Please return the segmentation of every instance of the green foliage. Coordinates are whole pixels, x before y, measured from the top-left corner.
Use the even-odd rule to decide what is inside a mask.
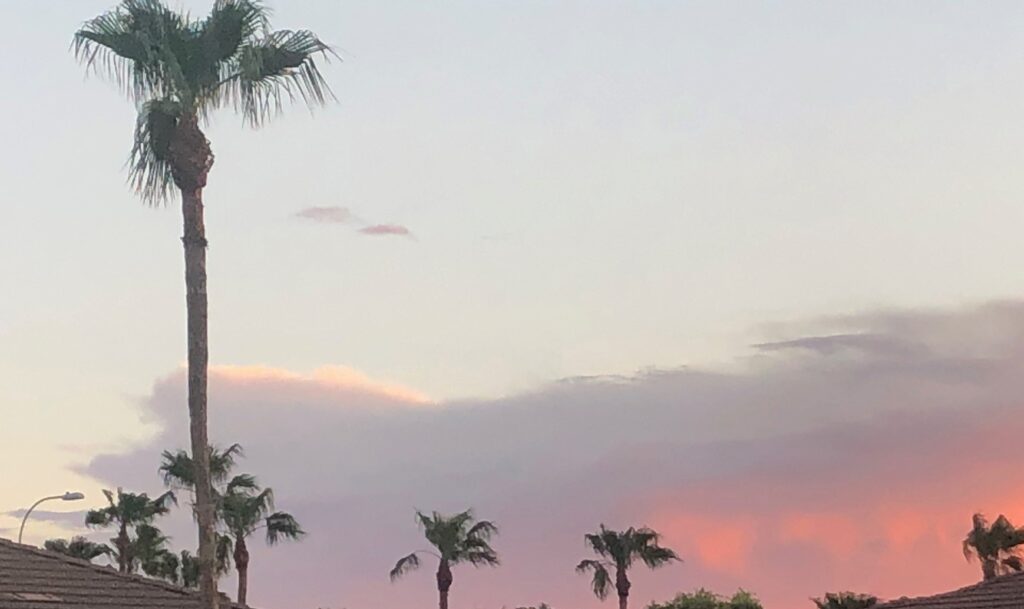
[[[660,535],[651,529],[644,527],[638,529],[633,527],[621,532],[609,529],[602,523],[598,532],[585,535],[585,542],[602,560],[583,560],[576,567],[577,574],[592,573],[591,586],[595,595],[603,601],[609,594],[620,572],[625,574],[637,559],[652,569],[680,560],[674,551],[659,545]]]
[[[812,600],[818,609],[868,609],[874,606],[878,603],[878,599],[871,595],[848,592],[840,592],[836,593],[828,593],[822,598],[814,598]]]
[[[665,603],[651,603],[647,609],[763,609],[760,601],[751,593],[740,589],[729,598],[727,598],[702,588],[690,593],[680,593],[673,599]]]
[[[159,468],[159,472],[166,486],[173,489],[194,492],[195,480],[195,466],[188,452],[181,450],[174,452],[165,449],[162,454],[162,461]],[[237,463],[238,458],[244,456],[244,451],[241,445],[235,443],[222,450],[212,445],[209,449],[209,456],[211,481],[215,486],[224,484]]]
[[[63,539],[55,539],[47,540],[44,544],[44,548],[49,551],[63,554],[70,557],[88,561],[91,561],[101,556],[110,556],[112,552],[111,548],[105,544],[97,543],[93,542],[82,536],[76,536],[69,540]]]
[[[88,511],[84,520],[87,526],[101,529],[114,528],[117,532],[115,537],[111,538],[111,555],[116,559],[120,572],[133,573],[142,567],[144,572],[157,571],[163,568],[156,564],[164,552],[167,539],[152,523],[159,517],[168,513],[170,505],[176,503],[175,495],[170,491],[152,500],[146,493],[137,494],[126,492],[119,488],[115,493],[109,490],[102,491],[109,502],[107,507]]]
[[[97,72],[113,80],[140,109],[130,167],[129,180],[146,201],[157,202],[165,199],[173,182],[168,153],[175,127],[184,117],[207,118],[210,113],[225,106],[233,107],[251,126],[259,126],[279,112],[285,100],[302,99],[308,106],[321,105],[334,97],[318,68],[317,59],[331,56],[335,53],[311,31],[270,31],[269,10],[259,0],[216,0],[209,15],[202,20],[169,8],[162,0],[124,0],[115,8],[87,22],[75,33],[72,44],[75,55],[90,72]]]
[[[484,566],[496,566],[501,564],[496,552],[489,544],[490,540],[498,531],[496,525],[489,521],[476,521],[471,509],[449,516],[434,512],[429,515],[416,511],[416,518],[428,542],[436,549],[437,553],[430,553],[443,562],[452,565],[467,563],[477,567]],[[390,578],[394,581],[406,573],[420,567],[419,551],[400,559],[390,573]]]
[[[273,545],[283,540],[298,539],[305,535],[296,519],[290,513],[275,511],[273,489],[261,487],[254,476],[247,474],[230,475],[240,457],[244,456],[244,451],[240,444],[233,444],[223,450],[210,446],[210,465],[217,519],[228,540],[248,537],[259,530],[266,530],[266,543]],[[166,485],[172,488],[193,491],[195,465],[190,455],[184,450],[164,451],[159,471]]]
[[[973,515],[972,528],[967,534],[963,542],[964,555],[968,560],[976,559],[981,563],[984,578],[989,579],[1000,575],[1024,570],[1021,550],[1024,543],[1024,527],[1016,528],[1003,514],[990,524],[981,513]]]

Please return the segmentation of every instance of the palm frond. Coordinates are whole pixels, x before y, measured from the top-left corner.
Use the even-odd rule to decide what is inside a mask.
[[[403,575],[413,570],[417,569],[420,565],[420,561],[416,553],[413,553],[399,560],[389,574],[391,581],[395,581]]]
[[[183,587],[193,589],[198,587],[200,574],[198,558],[185,549],[180,553],[180,583]]]
[[[273,545],[283,540],[296,540],[302,538],[306,534],[297,521],[291,514],[284,512],[277,512],[266,517],[267,541],[268,544]]]
[[[260,488],[255,477],[249,474],[240,474],[233,477],[226,485],[224,491],[224,495],[249,495],[258,491]]]
[[[576,573],[583,574],[590,572],[593,574],[591,584],[593,592],[598,599],[603,600],[607,597],[612,587],[612,578],[608,568],[609,565],[605,562],[593,560],[583,560],[576,566]]]
[[[318,68],[317,58],[327,58],[334,54],[330,47],[311,32],[306,30],[283,30],[270,33],[264,38],[256,42],[242,45],[238,50],[233,71],[223,82],[226,96],[249,124],[255,127],[261,125],[281,111],[285,100],[292,101],[300,98],[310,107],[323,105],[335,96]]]
[[[270,9],[257,0],[217,0],[210,15],[200,25],[201,36],[207,60],[214,63],[220,63],[233,57],[243,43],[255,41],[269,30]]]
[[[500,560],[495,551],[488,547],[484,548],[474,549],[467,551],[462,554],[462,561],[467,562],[475,567],[488,566],[500,566]]]
[[[218,574],[225,574],[231,569],[234,541],[230,536],[218,533],[215,540],[215,548],[216,570]]]
[[[594,552],[600,556],[606,557],[609,555],[606,543],[602,534],[605,530],[604,524],[601,525],[601,532],[595,533],[585,534],[584,537],[585,542]]]
[[[178,122],[182,115],[182,106],[172,99],[163,98],[147,101],[142,105],[136,125],[133,147],[130,156],[128,182],[145,202],[155,205],[166,201],[172,190],[174,183],[169,156],[170,145]],[[194,487],[194,474],[179,470],[174,473],[187,476],[178,480],[189,480]],[[193,467],[191,458],[186,454],[188,467]],[[171,474],[164,472],[165,482]],[[177,468],[183,467],[183,463],[176,463]]]
[[[656,545],[650,545],[642,548],[638,554],[645,565],[652,569],[664,566],[674,561],[681,561],[677,554],[671,549]]]
[[[488,540],[494,535],[498,534],[498,529],[496,525],[489,521],[479,521],[473,525],[466,534],[467,538],[476,538],[484,540]]]
[[[159,0],[123,0],[119,6],[85,23],[74,36],[72,46],[77,58],[89,69],[103,73],[121,87],[129,97],[141,103],[152,97],[176,95],[181,101],[191,97],[180,59],[188,51],[182,47],[182,41],[188,38],[190,30],[186,17],[169,9]]]

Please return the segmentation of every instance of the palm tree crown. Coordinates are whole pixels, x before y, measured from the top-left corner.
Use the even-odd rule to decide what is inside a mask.
[[[659,545],[660,535],[651,529],[645,527],[637,529],[632,527],[622,532],[609,529],[602,524],[598,532],[585,535],[585,542],[600,558],[596,560],[589,559],[581,561],[576,568],[577,573],[592,572],[592,588],[598,599],[605,600],[614,585],[620,598],[620,607],[625,608],[631,585],[626,574],[637,559],[653,570],[674,561],[680,560],[674,551]]]
[[[177,502],[173,492],[169,491],[152,500],[146,493],[137,494],[126,492],[119,488],[115,493],[109,490],[102,490],[108,502],[108,507],[92,510],[86,514],[85,525],[95,528],[117,527],[117,535],[111,539],[114,554],[118,562],[119,571],[123,573],[134,572],[143,563],[152,558],[167,540],[152,523],[158,517],[168,513],[170,505]]]
[[[406,573],[420,566],[420,554],[428,554],[438,559],[439,564],[436,576],[440,600],[440,609],[448,609],[448,593],[453,581],[451,567],[458,564],[467,563],[477,567],[484,566],[496,566],[500,564],[497,553],[490,545],[490,540],[498,531],[496,525],[489,521],[476,521],[471,509],[451,516],[443,515],[435,511],[430,516],[418,511],[415,516],[427,540],[437,551],[422,551],[414,552],[400,559],[390,573],[390,579],[394,581]]]
[[[1024,563],[1021,556],[1021,549],[1024,544],[1024,527],[1018,529],[1002,514],[990,525],[982,514],[974,514],[972,524],[972,528],[967,534],[963,542],[963,551],[968,560],[977,558],[982,566],[984,580],[988,580],[1003,574],[1024,571]]]
[[[240,112],[247,123],[257,127],[279,111],[284,100],[300,98],[309,105],[320,105],[333,96],[315,61],[332,53],[330,47],[308,30],[269,30],[269,9],[257,0],[216,0],[210,14],[202,20],[169,9],[161,0],[124,0],[116,8],[89,21],[74,35],[74,53],[87,67],[107,75],[119,85],[140,110],[130,162],[130,182],[148,202],[164,201],[173,184],[183,189],[202,187],[213,157],[196,138],[178,127],[208,118],[211,112],[227,105]],[[185,156],[194,160],[190,168]]]
[[[82,536],[75,536],[69,540],[63,539],[51,539],[44,542],[44,549],[82,560],[91,561],[101,556],[108,556],[112,554],[111,548],[105,544],[97,543],[93,542]]]

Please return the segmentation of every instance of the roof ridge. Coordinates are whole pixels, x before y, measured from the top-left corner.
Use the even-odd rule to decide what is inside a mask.
[[[980,581],[954,590],[932,595],[928,595],[911,597],[905,596],[897,598],[889,599],[877,605],[877,609],[885,609],[891,605],[898,607],[906,603],[914,603],[940,601],[955,596],[999,584],[1003,584],[1012,579],[1024,579],[1024,572],[1017,572],[997,576],[992,579]]]
[[[139,583],[191,596],[197,596],[199,592],[164,581],[135,574],[126,574],[118,572],[110,566],[98,565],[86,560],[73,557],[36,547],[0,538],[0,546],[5,546],[15,550],[31,553],[48,559],[62,562],[76,566],[87,568],[106,576],[129,579]]]

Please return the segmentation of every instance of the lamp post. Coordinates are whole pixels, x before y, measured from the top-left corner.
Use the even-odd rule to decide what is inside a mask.
[[[49,500],[76,501],[84,499],[84,494],[80,492],[70,492],[70,491],[60,495],[45,497],[35,502],[27,511],[24,516],[19,530],[18,543],[21,544],[25,525],[29,516],[36,507],[42,503]]]

